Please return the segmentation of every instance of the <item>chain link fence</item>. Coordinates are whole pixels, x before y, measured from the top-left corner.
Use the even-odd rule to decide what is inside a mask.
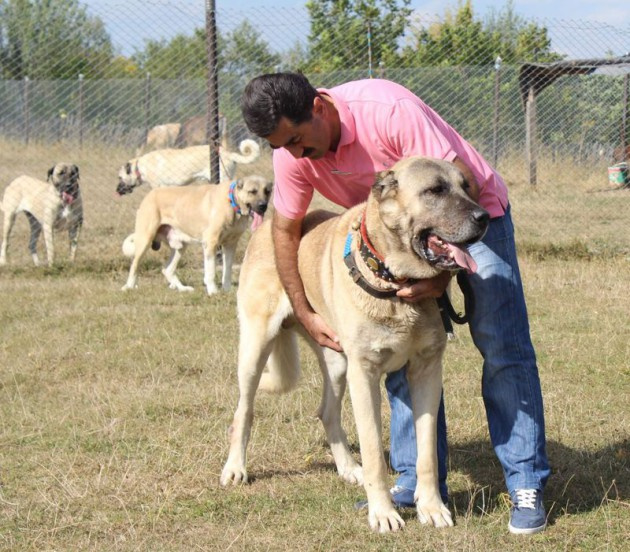
[[[309,9],[262,6],[243,11],[218,4],[215,13],[218,32],[218,99],[224,148],[235,149],[249,134],[240,117],[239,100],[247,80],[264,71],[302,70],[315,86],[329,87],[351,79],[379,77],[395,80],[414,91],[501,170],[510,186],[528,185],[534,168],[536,186],[543,194],[562,183],[584,193],[623,184],[608,168],[623,162],[627,157],[630,30],[590,21],[525,21],[510,13],[494,14],[494,18],[467,20],[464,13],[437,15],[412,12],[403,14],[404,31],[396,40],[395,48],[385,46],[386,29],[379,29],[375,20],[326,15],[331,32],[321,34]],[[84,5],[68,0],[59,0],[59,6],[70,5],[78,8],[61,16],[59,10],[27,14],[17,9],[18,2],[4,1],[0,29],[0,180],[3,189],[22,173],[45,180],[49,168],[61,159],[80,166],[85,214],[83,246],[91,258],[120,257],[120,242],[133,227],[134,214],[147,185],[128,197],[115,197],[119,171],[129,161],[151,149],[206,143],[207,82],[206,27],[209,3],[198,0],[162,1],[94,1]],[[545,77],[544,85],[536,90],[535,111],[528,110],[528,89],[523,89],[523,66],[543,67],[573,61],[573,69]],[[261,156],[254,164],[237,166],[237,175],[257,171],[271,177],[270,150],[261,142]],[[618,221],[616,199],[604,203],[597,213],[580,212],[584,226],[592,216]],[[15,262],[31,262],[24,246],[14,245]],[[611,232],[612,249],[627,251],[627,241]],[[469,42],[462,40],[458,25],[474,35]],[[538,222],[530,212],[532,235]]]

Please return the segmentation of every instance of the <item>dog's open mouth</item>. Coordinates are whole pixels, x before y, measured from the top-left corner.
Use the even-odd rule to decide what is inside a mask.
[[[465,247],[446,241],[436,234],[429,231],[423,231],[416,240],[420,247],[415,250],[430,264],[446,270],[456,270],[462,268],[466,270],[470,273],[476,272],[477,268],[476,263]]]
[[[267,208],[267,204],[262,204],[256,209],[248,204],[249,215],[252,219],[251,227],[250,228],[251,232],[253,232],[262,224],[264,215]]]

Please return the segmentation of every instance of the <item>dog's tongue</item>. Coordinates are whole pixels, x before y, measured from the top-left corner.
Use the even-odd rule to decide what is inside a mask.
[[[62,200],[64,203],[69,205],[73,203],[74,199],[74,197],[66,192],[62,192]]]
[[[251,231],[254,232],[261,224],[263,220],[263,217],[259,214],[254,211],[252,211],[252,217],[253,219],[251,225]]]
[[[475,273],[477,270],[477,264],[467,250],[450,243],[446,243],[447,247],[452,254],[455,261],[458,265],[463,268],[469,273]]]

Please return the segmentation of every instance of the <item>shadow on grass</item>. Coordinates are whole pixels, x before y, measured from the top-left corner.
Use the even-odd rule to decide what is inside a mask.
[[[547,441],[547,451],[552,471],[545,490],[544,499],[550,523],[560,516],[595,510],[610,501],[627,502],[630,498],[630,439],[624,439],[601,449],[592,451],[572,448],[556,441]],[[474,441],[463,444],[450,443],[450,469],[454,472],[461,472],[469,477],[474,487],[469,490],[456,490],[451,494],[453,503],[459,511],[484,512],[505,506],[507,498],[501,467],[489,441]]]

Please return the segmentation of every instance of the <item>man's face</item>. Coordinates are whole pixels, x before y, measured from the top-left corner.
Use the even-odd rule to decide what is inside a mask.
[[[316,99],[316,104],[313,110],[313,116],[311,120],[295,126],[291,121],[283,117],[273,133],[265,137],[273,149],[284,148],[290,152],[295,158],[321,159],[331,148],[331,135],[330,126],[324,117],[324,111],[318,108]]]

